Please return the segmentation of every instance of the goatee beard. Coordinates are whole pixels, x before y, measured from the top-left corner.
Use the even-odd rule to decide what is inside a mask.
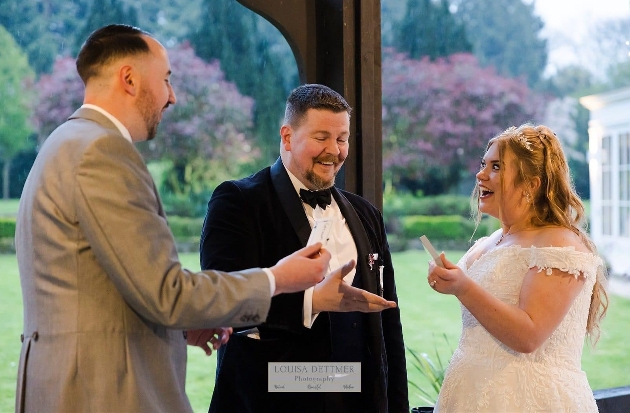
[[[333,186],[335,182],[335,178],[337,171],[331,180],[325,180],[320,177],[311,170],[306,172],[305,177],[315,188],[315,190],[327,189]]]

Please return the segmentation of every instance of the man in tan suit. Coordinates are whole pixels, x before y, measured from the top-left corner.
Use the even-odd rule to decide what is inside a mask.
[[[169,82],[170,66],[165,48],[150,35],[130,26],[112,25],[95,31],[83,46],[77,60],[77,69],[86,86],[83,106],[49,136],[41,148],[22,192],[16,234],[16,247],[24,301],[24,324],[16,400],[16,412],[192,412],[185,390],[186,346],[185,330],[210,329],[191,332],[190,341],[208,349],[207,342],[224,341],[230,329],[212,329],[221,326],[241,326],[257,324],[266,319],[272,295],[303,290],[324,279],[331,255],[318,244],[302,249],[268,269],[253,269],[227,274],[216,271],[190,272],[181,266],[155,185],[143,160],[131,142],[153,139],[163,111],[177,100]]]

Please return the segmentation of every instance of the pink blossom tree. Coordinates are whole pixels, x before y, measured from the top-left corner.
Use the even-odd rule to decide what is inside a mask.
[[[188,43],[177,48],[169,50],[169,54],[172,70],[171,82],[176,93],[177,103],[166,111],[156,137],[153,141],[141,145],[143,153],[151,160],[162,160],[167,159],[173,164],[166,178],[167,189],[175,193],[184,195],[190,193],[200,194],[212,188],[219,182],[242,174],[242,170],[260,154],[253,142],[252,124],[254,100],[240,94],[235,84],[227,81],[217,61],[207,63],[198,57]]]
[[[469,54],[456,54],[430,62],[428,58],[413,60],[391,49],[385,49],[383,53],[383,162],[386,180],[395,186],[406,186],[412,189],[422,189],[428,194],[444,193],[458,184],[463,175],[475,173],[488,140],[502,130],[509,126],[539,119],[543,112],[544,100],[528,88],[524,81],[499,77],[492,68],[481,68],[475,57]]]
[[[66,120],[83,102],[84,86],[76,70],[75,59],[67,57],[57,59],[54,63],[52,72],[41,76],[35,86],[37,93],[31,116],[31,122],[36,130],[39,143],[43,142],[53,130]]]
[[[167,161],[168,165],[165,178],[166,189],[181,195],[200,194],[212,188],[218,181],[236,176],[240,173],[240,169],[255,159],[258,153],[252,142],[251,136],[253,100],[240,94],[234,84],[226,81],[218,62],[208,64],[196,56],[190,45],[184,44],[168,51],[173,72],[171,79],[176,95],[177,103],[166,111],[154,140],[137,145],[148,161]],[[32,119],[41,142],[59,125],[65,121],[82,103],[84,87],[75,69],[75,58],[61,58],[56,61],[51,74],[42,76],[36,86],[38,97],[33,112]]]

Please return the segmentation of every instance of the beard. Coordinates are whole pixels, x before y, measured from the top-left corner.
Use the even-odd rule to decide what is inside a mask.
[[[314,173],[312,169],[305,172],[305,176],[306,180],[312,184],[315,188],[315,190],[327,189],[333,186],[335,182],[335,178],[337,171],[331,180],[326,180]]]
[[[140,88],[137,107],[144,122],[147,132],[147,140],[152,140],[156,135],[158,126],[160,122],[160,116],[161,112],[154,109],[156,106],[156,100],[154,95],[145,88]]]
[[[335,183],[335,178],[338,173],[340,168],[335,171],[331,179],[326,179],[320,176],[315,173],[313,168],[312,168],[305,171],[304,176],[305,179],[314,186],[316,190],[326,189],[332,187]],[[343,160],[338,157],[334,156],[325,156],[320,158],[315,159],[314,162],[333,162],[340,166],[343,164]]]

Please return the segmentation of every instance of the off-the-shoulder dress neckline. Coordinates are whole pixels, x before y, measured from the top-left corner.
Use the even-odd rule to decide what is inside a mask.
[[[471,250],[466,253],[463,260],[465,267],[466,272],[470,271],[470,270],[476,263],[485,258],[486,258],[494,253],[507,251],[513,249],[529,250],[533,249],[544,250],[566,250],[577,253],[584,254],[594,257],[597,256],[591,252],[581,251],[576,250],[574,246],[564,246],[560,247],[556,246],[550,246],[540,247],[532,245],[528,247],[524,247],[519,244],[513,244],[508,246],[501,246],[494,248],[488,249],[490,250],[484,252],[476,258],[473,262],[468,265],[468,257]]]

